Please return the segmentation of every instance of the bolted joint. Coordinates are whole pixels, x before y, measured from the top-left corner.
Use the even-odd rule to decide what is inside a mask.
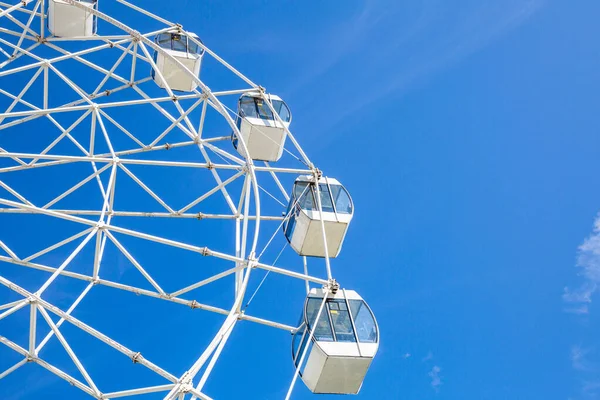
[[[178,97],[175,95],[173,95],[171,99],[173,102],[178,102]]]
[[[321,178],[323,174],[321,170],[317,168],[316,169],[315,167],[313,172],[317,181]]]
[[[112,93],[110,89],[109,91],[108,89],[104,91],[105,95],[108,96]]]
[[[215,169],[215,164],[213,164],[210,160],[207,164],[207,169],[210,170]]]
[[[164,146],[166,150],[169,150],[171,148],[173,148],[171,147],[173,146],[168,143],[167,142]]]
[[[139,31],[135,30],[134,29],[131,33],[131,37],[132,36],[134,42],[140,42],[142,38],[142,36]],[[111,43],[112,45],[112,42]]]
[[[195,300],[194,300],[192,301],[191,301],[189,305],[193,309],[201,308],[200,304]]]
[[[201,253],[203,256],[207,256],[211,255],[211,253],[209,249],[207,248],[209,247],[204,247],[201,252]]]
[[[205,218],[205,215],[201,212],[200,212],[196,215],[196,219],[201,220]]]
[[[266,89],[262,86],[259,85],[256,89],[262,94],[265,94],[266,93]]]
[[[253,252],[251,253],[250,253],[247,259],[246,264],[248,267],[253,269],[257,267],[258,261],[254,252]]]
[[[141,352],[136,352],[132,357],[132,361],[135,365],[135,363],[139,363],[143,357],[142,358]]]
[[[328,289],[332,292],[330,293],[336,294],[340,287],[339,283],[333,278],[328,281],[328,283],[322,288],[327,289]]]

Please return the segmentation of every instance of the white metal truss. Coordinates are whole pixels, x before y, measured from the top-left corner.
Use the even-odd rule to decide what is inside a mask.
[[[215,66],[227,69],[240,85],[229,90],[213,91],[200,79],[153,41],[157,34],[169,32],[187,33],[183,28],[125,0],[114,0],[128,13],[152,22],[157,29],[144,33],[101,11],[91,10],[102,24],[96,36],[69,38],[53,37],[46,27],[47,0],[0,1],[0,97],[8,106],[0,112],[0,215],[23,217],[33,215],[70,224],[78,230],[66,238],[49,231],[53,243],[27,256],[12,248],[9,240],[14,227],[0,226],[0,285],[19,295],[19,299],[0,305],[0,321],[27,307],[30,313],[27,348],[0,335],[0,343],[24,358],[0,372],[0,380],[30,362],[38,365],[96,399],[109,399],[164,392],[164,399],[210,398],[202,390],[237,322],[250,321],[294,333],[295,326],[250,315],[246,308],[254,297],[246,293],[252,270],[260,269],[298,280],[308,291],[309,283],[327,285],[332,276],[328,256],[318,277],[308,274],[306,258],[298,257],[300,268],[284,268],[260,259],[288,216],[284,213],[292,181],[298,174],[320,176],[318,171],[287,127],[287,153],[291,164],[258,163],[237,153],[230,144],[229,132],[237,135],[242,154],[247,154],[246,145],[235,123],[235,113],[227,104],[249,90],[259,91],[281,124],[285,126],[262,89],[201,42],[190,36]],[[222,315],[224,320],[211,342],[182,376],[177,376],[71,315],[84,299],[98,285]],[[95,382],[61,330],[67,322],[163,378],[165,384],[106,393]],[[135,255],[126,238],[132,238],[223,261],[230,267],[169,292]],[[227,252],[130,227],[130,219],[212,220],[234,225],[235,251]],[[175,205],[138,171],[160,170],[208,171],[203,190],[190,192],[190,197]],[[17,189],[12,176],[53,171],[68,167],[87,172],[53,194]],[[135,268],[149,286],[141,287],[102,278],[106,246],[114,246]],[[187,93],[173,92],[157,68],[152,53],[160,53],[194,79],[199,89]],[[235,277],[234,295],[229,309],[199,302],[192,297],[194,291],[228,277]],[[59,278],[67,278],[87,284],[68,309],[62,310],[43,296]],[[40,357],[40,352],[53,337],[59,342],[83,379],[77,379]],[[46,281],[35,291],[6,277],[3,271],[17,266],[48,275]],[[141,135],[123,115],[125,110],[134,118],[144,118],[138,107],[164,118],[166,125]],[[90,185],[96,186],[96,207],[61,205]],[[119,208],[120,185],[128,182],[145,200],[133,199],[134,209]],[[43,121],[55,135],[43,148],[28,127]],[[71,270],[73,260],[90,248],[94,251],[88,274]],[[14,148],[3,144],[2,136],[16,132],[29,136],[30,147]],[[204,126],[211,115],[225,121],[228,131],[210,132]],[[70,91],[71,101],[54,105],[55,92],[52,82],[59,82],[63,91]],[[38,261],[56,250],[65,256],[57,266]],[[164,156],[175,151],[197,154],[195,159]],[[152,68],[166,88],[160,91],[148,73]],[[43,322],[50,331],[40,342],[35,334]],[[219,195],[226,210],[209,211]],[[88,72],[94,79],[70,72],[75,67]],[[86,7],[74,0],[63,0],[75,7]],[[62,172],[56,172],[56,187],[60,186]],[[269,241],[262,244],[261,227]],[[7,84],[14,77],[20,88]],[[141,206],[152,203],[157,207],[150,209]],[[274,206],[260,207],[265,202],[272,202]]]

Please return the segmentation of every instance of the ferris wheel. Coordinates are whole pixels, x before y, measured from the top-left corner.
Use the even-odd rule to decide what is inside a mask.
[[[312,393],[357,394],[378,348],[379,331],[371,309],[357,292],[341,288],[334,278],[330,261],[339,255],[355,209],[349,192],[336,178],[324,176],[308,157],[291,131],[292,112],[283,99],[250,80],[203,43],[199,35],[127,1],[67,0],[0,0],[0,352],[10,352],[11,357],[0,356],[0,383],[26,365],[35,364],[37,374],[54,374],[95,399],[129,398],[200,399],[219,398],[219,393],[206,393],[204,388],[235,328],[241,324],[259,324],[291,335],[291,359],[280,359],[282,368],[291,365],[288,399],[299,376]],[[153,310],[181,309],[199,319],[208,314],[221,318],[208,344],[194,343],[185,346],[192,363],[176,368],[151,359],[125,331],[135,329],[136,311],[129,322],[105,331],[101,326],[112,318],[116,298],[152,302]],[[158,379],[157,384],[136,386],[123,377],[118,390],[108,382],[100,382],[86,362],[88,346],[78,345],[84,337],[103,348],[119,352],[122,361],[145,369]],[[303,291],[300,321],[253,315],[253,300],[268,277],[282,277]],[[294,266],[282,266],[277,263],[285,252],[294,254]],[[60,363],[47,349],[53,345],[65,354]],[[15,335],[19,315],[27,324]],[[85,313],[86,305],[98,308]]]

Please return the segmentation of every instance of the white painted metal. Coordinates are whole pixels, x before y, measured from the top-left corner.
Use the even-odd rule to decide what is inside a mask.
[[[334,213],[313,211],[300,212],[296,220],[296,226],[290,244],[295,251],[302,256],[323,257],[325,252],[325,246],[323,242],[323,238],[321,226],[321,214],[323,217],[327,241],[329,257],[335,258],[340,253],[345,236],[351,219],[351,215],[345,215],[336,220]]]
[[[11,246],[10,229],[0,230],[0,266],[31,269],[47,275],[46,281],[32,292],[7,279],[0,268],[0,284],[21,296],[20,300],[0,305],[0,319],[10,319],[15,312],[29,306],[30,314],[27,350],[0,335],[0,345],[20,354],[25,359],[0,372],[0,393],[3,378],[30,361],[65,380],[93,398],[106,399],[161,392],[169,399],[209,398],[202,390],[238,322],[249,321],[293,333],[298,329],[292,325],[251,315],[242,307],[252,270],[259,268],[296,280],[308,290],[309,283],[325,285],[331,277],[328,258],[326,270],[312,268],[317,275],[309,275],[306,263],[302,274],[297,267],[285,268],[258,261],[275,236],[261,249],[258,245],[261,225],[271,226],[276,230],[286,221],[278,207],[263,217],[261,191],[282,205],[288,201],[284,182],[299,174],[315,176],[319,173],[289,130],[289,121],[282,121],[270,102],[279,97],[266,95],[260,87],[202,43],[197,36],[143,8],[143,3],[118,0],[116,6],[161,25],[159,29],[143,33],[98,10],[90,0],[14,0],[14,4],[0,2],[0,94],[10,100],[8,107],[0,111],[0,215],[10,214],[14,217],[31,214],[81,225],[81,231],[66,238],[57,236],[44,247],[30,255],[16,253]],[[190,311],[199,309],[225,316],[224,321],[207,348],[185,346],[185,351],[198,354],[197,361],[179,378],[73,316],[75,310],[96,285],[189,307]],[[163,378],[165,384],[117,391],[97,386],[92,374],[88,374],[83,361],[91,358],[77,354],[61,331],[64,322],[74,326]],[[148,245],[158,244],[186,251],[198,257],[215,257],[230,265],[201,278],[195,283],[182,284],[171,293],[166,292],[148,267],[136,259],[136,251],[118,239],[122,235],[138,238]],[[233,249],[228,253],[173,239],[164,234],[152,235],[120,226],[119,222],[128,218],[212,219],[231,227]],[[171,204],[133,168],[176,169],[182,173],[208,169],[214,180],[181,204]],[[50,170],[66,165],[89,168],[78,182],[40,202],[35,193],[19,192],[3,178],[22,171]],[[28,122],[46,118],[56,129],[56,138],[42,150],[14,149],[2,143],[3,134],[13,129],[27,131]],[[252,93],[263,98],[276,117],[273,122],[243,120],[239,129],[223,103],[244,93]],[[107,240],[131,263],[148,284],[148,289],[102,278]],[[197,302],[193,292],[234,274],[235,296],[229,309]],[[199,77],[203,56],[210,57],[245,84],[214,93]],[[127,122],[115,116],[113,109],[131,110],[134,121],[144,117],[135,108],[144,105],[166,119],[168,128],[143,136]],[[58,277],[85,281],[87,286],[65,312],[46,300],[43,294],[54,289]],[[134,209],[118,209],[119,185],[126,179],[159,205],[159,211],[144,210],[140,204]],[[40,352],[50,340],[58,340],[83,378],[81,382],[40,357]],[[308,216],[323,225],[307,228],[307,234],[324,227],[330,255],[338,255],[345,232],[329,227],[331,216],[316,211]],[[153,40],[161,33],[183,34],[201,50],[196,54],[161,48]],[[60,206],[71,196],[89,183],[95,185],[101,205],[95,209]],[[204,123],[206,114],[216,112],[226,121],[237,140],[240,157],[230,146],[218,146],[228,138],[227,132],[205,132]],[[81,83],[86,75],[70,74],[63,67],[66,61],[88,68],[101,75],[101,80],[88,93]],[[277,161],[284,151],[300,154],[301,163],[276,167],[271,165],[255,166],[253,159]],[[59,79],[73,94],[73,100],[61,105],[53,104],[52,79]],[[94,248],[89,273],[72,272],[69,265],[87,248]],[[170,149],[192,149],[197,146],[198,160],[163,160],[160,155]],[[212,196],[221,196],[231,212],[205,210]],[[56,265],[46,265],[37,261],[50,252],[63,252],[64,258]],[[268,178],[281,193],[276,196],[258,185],[258,174]],[[26,73],[26,83],[15,91],[3,82]],[[114,134],[131,138],[131,148],[115,148]],[[306,242],[306,252],[324,250],[324,238],[320,232],[320,242]],[[44,87],[38,102],[31,100],[31,92],[37,85]],[[110,36],[94,31],[99,20],[102,26],[111,26]],[[128,100],[113,100],[111,94],[126,91],[131,94]],[[62,46],[69,42],[77,42],[83,48],[71,52]],[[62,142],[70,143],[75,150],[67,153],[58,150]],[[74,132],[87,128],[87,146]],[[70,125],[61,125],[61,114],[73,115]],[[48,334],[39,342],[36,336],[43,323]],[[190,120],[201,107],[200,125],[194,125]],[[98,56],[110,51],[117,56],[106,62]],[[185,134],[185,140],[171,140],[175,131]],[[371,351],[360,343],[359,352],[363,355]],[[152,80],[165,90],[157,95]],[[77,245],[74,251],[64,251],[68,244]],[[98,152],[100,141],[109,149]],[[294,316],[283,316],[285,321],[295,321]],[[153,70],[155,76],[139,76]],[[50,314],[60,317],[57,323],[53,321]],[[241,190],[234,184],[244,182]]]
[[[48,29],[57,37],[64,37],[68,38],[82,36],[93,36],[96,32],[96,17],[90,11],[76,7],[63,0],[48,0]],[[79,0],[82,5],[90,9],[94,8],[97,4],[97,0]]]
[[[251,118],[247,117],[242,119],[241,124],[241,135],[248,144],[248,146],[251,158],[255,160],[272,161],[277,161],[281,158],[285,141],[285,129],[276,121],[271,121],[258,118]]]
[[[274,120],[259,118],[252,116],[244,116],[238,115],[241,135],[247,145],[250,157],[254,160],[271,161],[278,161],[283,154],[286,137],[286,128],[288,128],[291,122],[291,114],[290,121],[283,122],[276,119]],[[242,95],[255,99],[261,99],[271,107],[273,101],[283,101],[280,97],[270,94],[263,94],[259,92],[249,92]],[[242,155],[241,149],[238,148],[238,152]],[[238,106],[238,113],[240,112]]]
[[[374,343],[361,343],[360,340],[352,342],[332,341],[321,340],[312,338],[312,331],[304,351],[309,352],[308,360],[304,366],[301,360],[298,364],[303,382],[313,393],[332,394],[355,394],[359,392],[370,365],[377,352],[379,344],[379,336],[376,321],[373,321],[377,330],[377,336]],[[327,298],[341,300],[347,304],[351,300],[363,300],[355,291],[345,290],[338,290],[335,294],[329,293],[322,289],[310,289],[307,300],[311,298],[319,300]],[[351,313],[350,317],[355,337],[359,337]],[[305,323],[309,322],[305,314]],[[319,321],[318,315],[315,321]]]
[[[286,396],[285,400],[289,400],[291,396],[296,381],[301,372],[300,372],[304,363],[305,358],[309,350],[309,346],[305,346],[304,350],[303,350],[301,355],[297,355],[296,357],[300,357],[299,361],[297,364],[294,375]],[[328,286],[323,295],[321,303],[315,319],[318,321],[321,317],[325,308],[327,299],[329,292],[329,288]],[[310,330],[307,340],[310,344],[314,338],[315,330]]]
[[[188,75],[183,73],[177,65],[161,54],[158,54],[156,63],[164,77],[168,86],[173,90],[190,92],[196,89],[197,85]],[[183,52],[169,50],[172,56],[182,63],[185,67],[197,76],[199,76],[201,64],[201,56]],[[160,87],[165,88],[165,84],[155,75],[155,80]]]
[[[305,209],[299,206],[296,207],[293,233],[288,239],[292,248],[300,255],[316,257],[335,258],[340,252],[350,223],[352,219],[353,214],[342,213],[338,212],[318,211],[323,208],[320,203],[321,199],[320,195],[315,195],[318,205],[315,210]],[[341,185],[336,179],[323,177],[319,179],[319,184],[330,185],[330,186]],[[310,176],[301,176],[296,179],[296,182],[306,182],[310,183],[314,182],[314,178]],[[316,194],[319,194],[319,188],[315,184]]]
[[[163,52],[155,52],[155,62],[157,70],[153,70],[153,77],[156,83],[162,88],[167,88],[177,91],[190,92],[197,88],[197,82],[189,76],[188,70],[196,77],[200,76],[200,72],[203,54],[187,51],[183,51],[171,49],[162,49],[171,57],[167,57]],[[187,69],[187,71],[181,69],[177,63],[172,61],[173,57]],[[197,37],[194,33],[187,33],[188,36]],[[187,40],[187,36],[183,35]]]

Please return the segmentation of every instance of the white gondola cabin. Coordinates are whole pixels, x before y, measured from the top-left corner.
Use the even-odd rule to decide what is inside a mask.
[[[188,33],[189,37],[183,34],[177,33],[164,33],[158,35],[155,40],[157,44],[169,54],[180,62],[197,77],[199,76],[204,50],[189,38],[192,37],[198,41],[201,41],[196,34]],[[171,90],[189,92],[194,90],[197,86],[196,81],[185,71],[177,64],[163,55],[163,54],[155,50],[154,57],[154,61],[158,69]],[[163,81],[153,68],[152,73],[152,77],[161,88],[165,88]]]
[[[82,8],[62,0],[49,0],[48,11],[48,28],[55,37],[77,37],[92,36],[96,34],[97,28],[97,17],[90,10],[98,10],[98,0],[78,0],[76,1],[84,7]]]
[[[296,369],[301,362],[299,373],[304,383],[313,393],[332,394],[355,394],[359,392],[368,369],[378,349],[379,335],[376,321],[371,310],[361,297],[355,291],[339,289],[335,294],[329,294],[317,324],[315,321],[324,297],[324,290],[312,288],[306,300],[299,330],[293,335],[292,346],[292,356]],[[309,342],[311,330],[315,332]],[[306,356],[301,357],[306,350]]]
[[[296,179],[287,212],[289,217],[284,223],[283,227],[285,235],[292,248],[300,255],[304,256],[325,257],[325,248],[321,222],[321,215],[324,223],[329,258],[336,257],[341,250],[345,236],[353,215],[353,204],[350,196],[346,189],[336,179],[324,177],[319,179],[319,188],[322,212],[319,212],[316,186],[314,182],[315,178],[311,176],[301,176]]]
[[[280,97],[270,94],[266,95],[275,110],[278,114],[282,122],[279,122],[272,112],[270,108],[261,95],[257,92],[250,92],[242,95],[238,102],[238,107],[236,123],[241,135],[245,142],[249,152],[250,157],[254,160],[269,161],[278,161],[282,155],[286,138],[286,134],[285,129],[289,127],[292,118],[291,113],[287,105]],[[232,139],[234,147],[243,155],[241,151],[241,146],[238,146],[238,137],[232,132]]]

